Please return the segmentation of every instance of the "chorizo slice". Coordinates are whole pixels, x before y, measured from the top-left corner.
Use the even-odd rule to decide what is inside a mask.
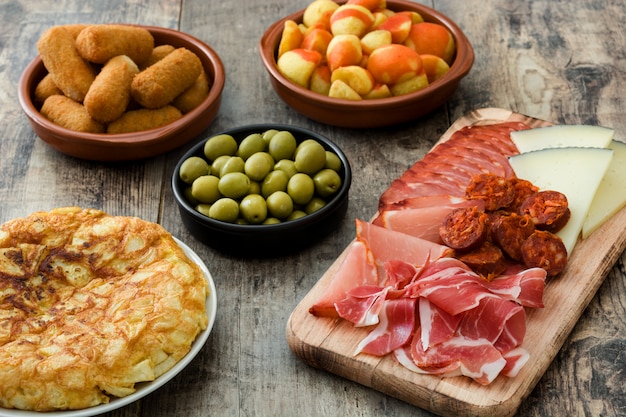
[[[537,230],[523,242],[521,246],[521,251],[524,264],[529,268],[536,267],[543,268],[550,277],[556,276],[565,268],[567,261],[567,250],[560,237],[555,234],[548,231],[541,230]]]
[[[479,199],[485,201],[485,211],[494,211],[509,206],[513,201],[515,194],[511,183],[507,178],[492,174],[488,173],[473,176],[466,188],[466,197],[470,199]]]
[[[446,245],[455,250],[464,251],[470,250],[479,246],[486,240],[488,233],[488,215],[483,211],[475,207],[465,207],[453,209],[444,219],[440,227],[439,232],[441,239]]]
[[[526,179],[515,178],[508,179],[511,183],[514,190],[514,197],[512,202],[507,208],[508,212],[509,211],[518,213],[520,209],[522,204],[526,198],[538,192],[539,188]]]
[[[492,224],[491,228],[492,238],[495,244],[499,246],[511,259],[518,261],[522,261],[521,246],[526,239],[535,231],[535,225],[528,215],[520,215],[516,213],[507,213],[492,216]]]
[[[457,259],[463,262],[475,272],[488,281],[492,280],[503,273],[508,268],[508,263],[501,249],[489,241],[485,241],[480,247],[469,252],[458,255]]]
[[[555,233],[562,229],[568,221],[571,215],[566,195],[557,191],[547,190],[545,191],[540,191],[529,196],[525,199],[520,208],[519,213],[523,215],[528,215],[533,221],[537,229],[549,231]]]

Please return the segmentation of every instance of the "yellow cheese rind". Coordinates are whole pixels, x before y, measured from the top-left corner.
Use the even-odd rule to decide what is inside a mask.
[[[594,196],[606,171],[612,159],[614,151],[610,149],[573,147],[574,148],[550,148],[524,153],[510,157],[509,161],[517,177],[528,180],[542,190],[556,190],[566,195],[571,213],[571,216],[566,226],[557,233],[561,237],[569,255],[571,253],[578,239]]]
[[[618,141],[612,141],[608,147],[614,151],[613,158],[601,182],[595,195],[582,229],[582,238],[585,239],[590,235],[607,220],[626,205],[626,144]]]
[[[614,130],[606,127],[589,125],[556,125],[552,126],[540,127],[527,130],[517,131],[511,133],[511,139],[521,153],[550,148],[579,147],[607,148],[614,137]]]

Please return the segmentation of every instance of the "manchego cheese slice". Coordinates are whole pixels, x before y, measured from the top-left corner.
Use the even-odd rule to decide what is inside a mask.
[[[567,198],[571,213],[571,217],[565,227],[557,233],[561,238],[570,255],[579,237],[588,212],[598,188],[611,162],[614,153],[613,149],[573,147],[557,147],[527,152],[510,157],[509,161],[517,177],[528,180],[542,190],[554,190],[563,193]]]
[[[618,141],[612,141],[608,147],[614,151],[613,158],[601,182],[595,195],[582,229],[582,239],[586,238],[618,211],[626,205],[626,144]]]
[[[588,125],[556,125],[552,126],[540,127],[527,130],[517,131],[511,133],[511,139],[521,153],[548,148],[579,147],[607,148],[613,138],[615,133],[613,129],[600,126]]]

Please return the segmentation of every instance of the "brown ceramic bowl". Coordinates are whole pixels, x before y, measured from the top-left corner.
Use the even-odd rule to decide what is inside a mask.
[[[301,24],[304,10],[292,14],[272,24],[263,35],[259,45],[262,61],[270,77],[271,84],[280,98],[295,110],[313,120],[335,126],[354,128],[367,128],[387,126],[409,121],[428,114],[447,101],[456,89],[464,76],[468,74],[473,64],[474,54],[471,44],[458,26],[446,16],[431,8],[414,2],[402,0],[387,0],[387,8],[394,11],[416,11],[427,21],[441,24],[449,30],[455,39],[457,48],[455,59],[446,75],[421,91],[405,95],[387,98],[356,101],[333,98],[312,92],[288,80],[277,70],[276,55],[285,21],[293,20]]]
[[[218,55],[205,43],[187,34],[170,29],[150,26],[143,26],[152,33],[156,45],[169,44],[175,47],[184,47],[195,53],[200,59],[207,74],[211,81],[209,95],[200,105],[176,121],[161,127],[139,132],[120,134],[98,134],[78,132],[64,128],[51,122],[41,115],[38,108],[33,101],[33,93],[37,84],[47,73],[39,55],[26,67],[19,81],[18,94],[20,104],[36,134],[45,142],[57,150],[68,155],[88,160],[109,161],[135,160],[150,157],[167,152],[184,144],[202,133],[211,123],[217,115],[221,102],[221,97],[225,81],[225,75],[223,65]]]

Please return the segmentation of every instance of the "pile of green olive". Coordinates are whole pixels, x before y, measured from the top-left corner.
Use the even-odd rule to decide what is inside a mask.
[[[192,156],[184,160],[179,169],[179,177],[187,185],[184,191],[185,198],[199,213],[220,221],[243,224],[273,224],[301,218],[322,208],[341,187],[342,181],[340,174],[342,163],[338,156],[313,139],[307,139],[299,143],[290,131],[270,129],[264,132],[249,134],[239,142],[231,135],[222,134],[211,137],[205,142],[203,150],[204,157]]]

